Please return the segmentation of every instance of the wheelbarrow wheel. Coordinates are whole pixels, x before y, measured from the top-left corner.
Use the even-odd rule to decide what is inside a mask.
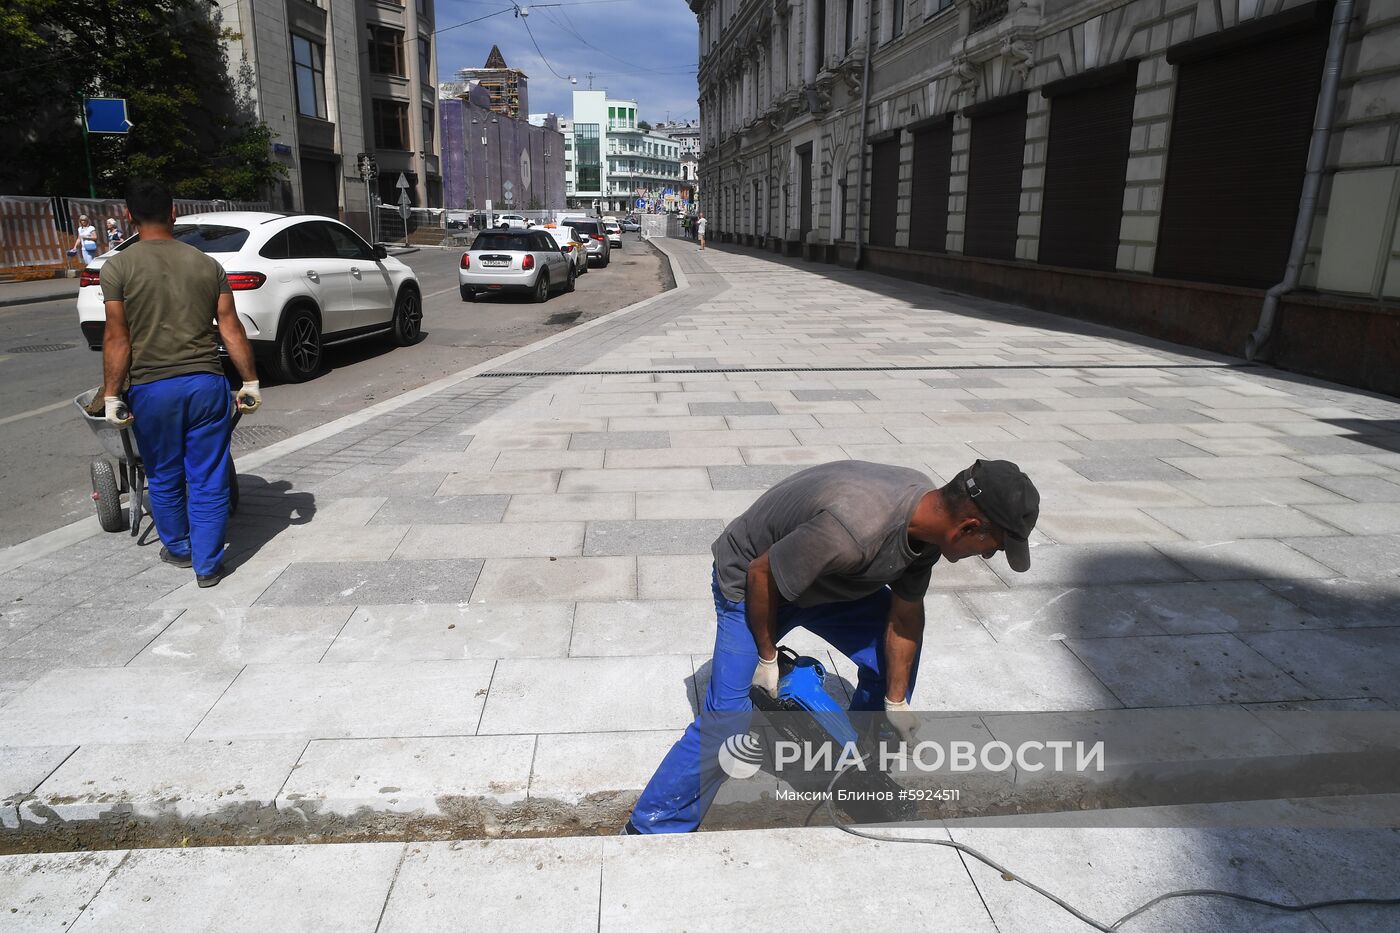
[[[124,530],[127,526],[126,514],[122,507],[117,476],[110,462],[103,458],[94,458],[90,464],[90,473],[92,488],[92,496],[96,509],[100,525],[105,532],[116,532]]]

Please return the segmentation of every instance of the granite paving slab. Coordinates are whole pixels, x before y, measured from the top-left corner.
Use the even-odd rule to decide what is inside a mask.
[[[688,657],[677,655],[654,656],[551,659],[509,659],[498,661],[478,734],[498,734],[623,731],[641,731],[684,728],[691,720],[687,681],[694,673]]]
[[[497,603],[471,603],[358,606],[325,652],[323,659],[328,662],[487,659],[515,657],[561,657],[567,654],[574,613],[568,603],[511,602]]]
[[[288,566],[257,599],[258,605],[323,606],[465,601],[469,599],[483,565],[481,560],[457,559],[439,560],[420,560],[317,562],[294,563]]]

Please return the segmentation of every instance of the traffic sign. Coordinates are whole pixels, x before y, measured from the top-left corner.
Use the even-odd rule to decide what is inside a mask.
[[[360,152],[357,156],[357,161],[360,177],[366,181],[372,180],[378,178],[378,169],[376,157],[371,153]]]
[[[396,187],[402,191],[405,191],[412,187],[408,181],[405,174],[401,172],[396,183]]]
[[[125,134],[134,126],[127,117],[126,100],[117,98],[85,98],[84,103],[85,124],[87,132],[101,134]]]

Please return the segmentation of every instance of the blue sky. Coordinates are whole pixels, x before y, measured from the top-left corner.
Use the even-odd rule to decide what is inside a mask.
[[[435,14],[438,37],[439,81],[453,81],[459,68],[482,66],[493,44],[498,45],[509,66],[524,70],[529,77],[529,107],[532,112],[555,111],[566,117],[572,112],[570,75],[578,77],[577,89],[588,89],[587,73],[595,73],[594,89],[606,89],[612,97],[638,100],[638,117],[655,123],[667,119],[693,119],[697,117],[695,72],[698,44],[696,21],[684,0],[556,0],[552,3],[522,4],[531,10],[526,20],[515,17],[510,0],[435,0]],[[506,11],[460,28],[449,27],[502,10]],[[535,50],[527,25],[544,57]]]

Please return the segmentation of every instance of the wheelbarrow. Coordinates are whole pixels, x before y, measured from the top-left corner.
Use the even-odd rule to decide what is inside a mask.
[[[139,535],[143,513],[146,475],[134,433],[128,428],[118,428],[107,421],[104,416],[90,414],[87,409],[100,389],[91,389],[77,396],[74,401],[84,420],[109,456],[116,458],[116,467],[104,456],[93,457],[89,466],[93,499],[100,525],[105,532],[116,532],[129,529],[131,536]],[[238,479],[234,466],[230,460],[230,512],[236,511],[239,499]],[[129,494],[127,508],[123,509],[121,498],[122,494]],[[235,408],[233,426],[239,422],[242,414]]]

